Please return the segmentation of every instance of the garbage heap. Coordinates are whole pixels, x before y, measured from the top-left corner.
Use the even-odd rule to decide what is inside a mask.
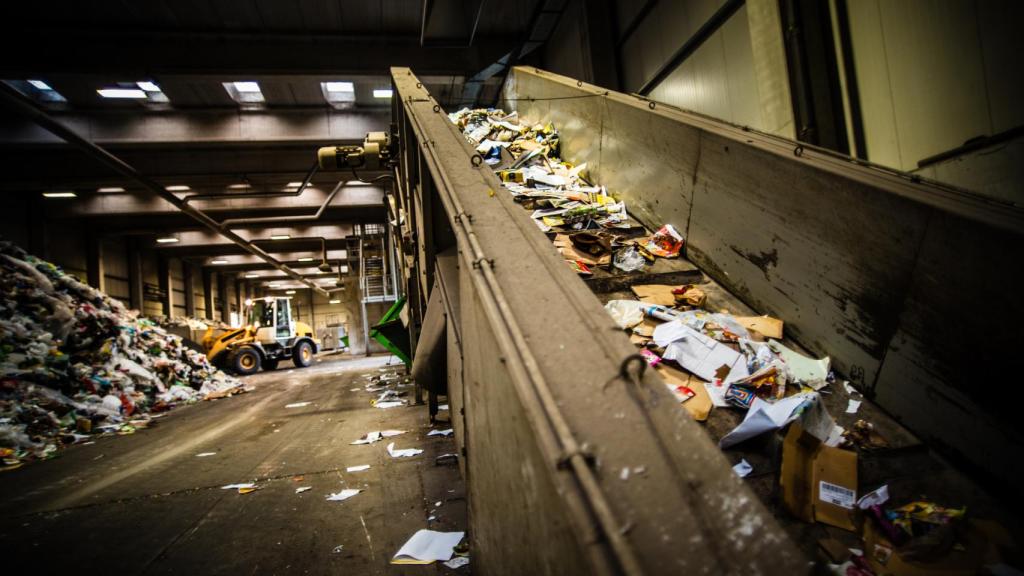
[[[586,162],[576,166],[559,158],[559,135],[551,124],[522,125],[515,112],[508,114],[499,109],[464,109],[449,115],[473,144],[486,163],[492,167],[516,202],[532,212],[532,220],[542,231],[550,235],[554,245],[572,269],[582,276],[592,276],[594,267],[614,267],[624,272],[639,270],[659,257],[672,258],[678,256],[684,238],[670,225],[665,225],[653,235],[644,226],[629,215],[625,203],[617,200],[603,187],[587,181]]]
[[[10,242],[0,241],[0,432],[0,452],[8,469],[26,459],[50,457],[63,445],[88,439],[90,434],[116,432],[124,434],[149,423],[149,414],[206,398],[225,396],[243,390],[242,382],[214,368],[202,354],[183,346],[180,338],[170,334],[116,300],[69,275],[50,263],[30,255]]]
[[[181,316],[169,317],[161,315],[150,315],[149,318],[162,328],[166,329],[173,328],[183,328],[195,331],[204,331],[211,327],[217,329],[226,330],[232,328],[228,324],[218,320],[214,320],[206,318],[198,318],[186,316]]]
[[[858,454],[886,447],[885,442],[864,419],[849,423],[849,431],[838,425],[826,408],[823,394],[832,402],[849,399],[844,416],[856,413],[864,398],[832,373],[829,358],[812,358],[783,343],[783,321],[765,316],[740,316],[710,309],[707,296],[699,285],[630,284],[630,294],[607,301],[605,308],[619,326],[628,332],[641,357],[663,377],[670,392],[699,423],[719,416],[707,430],[722,448],[742,454],[749,440],[778,431],[782,458],[764,458],[776,466],[777,483],[762,496],[770,507],[779,500],[789,514],[784,525],[791,528],[793,520],[849,530],[848,538],[824,538],[819,542],[837,574],[933,574],[915,563],[922,558],[945,566],[952,562],[971,573],[991,551],[977,543],[991,536],[981,524],[965,518],[966,508],[947,508],[907,491],[890,493],[888,484],[863,486],[858,482]],[[653,234],[628,214],[625,203],[587,179],[586,164],[574,165],[559,157],[559,135],[551,124],[527,124],[499,109],[464,109],[448,115],[502,181],[504,187],[526,210],[577,274],[638,275],[659,258],[678,258],[685,239],[668,223]],[[754,468],[737,454],[734,470],[741,478],[750,475]]]

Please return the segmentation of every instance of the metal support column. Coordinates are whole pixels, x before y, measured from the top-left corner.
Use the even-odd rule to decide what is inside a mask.
[[[240,322],[243,308],[244,308],[243,303],[245,297],[243,293],[243,283],[240,279],[236,278],[233,283],[234,291],[234,296],[235,306],[239,316]]]
[[[231,319],[230,314],[230,303],[231,303],[228,292],[228,284],[227,279],[224,274],[217,274],[218,295],[221,307],[220,314],[220,320],[226,323],[230,323]]]
[[[213,273],[210,269],[203,268],[201,272],[202,277],[205,311],[205,318],[212,320],[216,319],[215,303],[213,293],[214,288]]]
[[[161,302],[162,313],[169,318],[173,315],[174,310],[173,295],[173,283],[171,278],[170,263],[170,259],[166,257],[162,256],[158,258],[158,283],[161,294]]]
[[[141,311],[143,310],[143,283],[142,262],[140,252],[140,248],[136,240],[130,240],[128,246],[128,269],[130,304],[131,308]]]
[[[182,264],[184,291],[184,303],[186,316],[194,318],[196,314],[194,286],[194,267],[192,263],[183,260]]]
[[[103,250],[102,239],[94,234],[90,233],[87,240],[87,283],[91,286],[101,291],[105,291],[105,276],[103,258]]]

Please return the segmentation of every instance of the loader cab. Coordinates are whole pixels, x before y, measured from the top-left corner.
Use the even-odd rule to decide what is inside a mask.
[[[284,298],[263,298],[253,300],[248,311],[247,324],[256,329],[255,341],[267,344],[289,340],[295,336],[295,325],[291,313],[290,299]]]

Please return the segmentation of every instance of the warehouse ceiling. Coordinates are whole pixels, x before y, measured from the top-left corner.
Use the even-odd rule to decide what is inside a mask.
[[[524,54],[546,41],[564,9],[565,1],[423,0],[224,0],[202,1],[57,0],[45,3],[6,3],[0,10],[0,78],[64,126],[104,148],[180,198],[195,196],[190,203],[246,238],[267,240],[272,230],[289,232],[294,240],[260,246],[273,254],[320,250],[320,237],[327,238],[329,250],[345,250],[345,238],[358,223],[384,221],[383,186],[354,181],[351,174],[317,173],[302,194],[294,194],[314,162],[319,146],[360,143],[367,132],[387,129],[390,121],[390,66],[410,66],[434,96],[448,108],[460,108],[467,97],[483,103],[495,98],[503,76],[481,73],[509,54]],[[223,268],[240,274],[268,265],[227,242],[167,202],[6,107],[0,105],[0,197],[27,197],[43,206],[48,219],[74,223],[106,237],[139,237],[164,253],[201,263],[231,254],[240,259]],[[288,224],[260,220],[283,216],[308,218]],[[42,198],[44,192],[74,192],[74,198]],[[177,235],[174,243],[156,244],[156,238]]]

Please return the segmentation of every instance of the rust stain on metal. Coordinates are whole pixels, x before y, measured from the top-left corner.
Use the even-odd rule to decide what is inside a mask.
[[[734,245],[729,245],[730,249],[737,254],[750,262],[760,269],[764,275],[766,280],[769,279],[768,274],[769,269],[777,266],[778,262],[778,251],[774,247],[771,251],[756,253],[743,251]]]

